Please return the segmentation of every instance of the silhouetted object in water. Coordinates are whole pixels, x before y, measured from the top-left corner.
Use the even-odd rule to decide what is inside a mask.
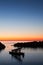
[[[18,49],[14,49],[8,53],[15,55],[20,55],[18,56],[23,55],[25,54],[22,52],[21,53],[21,48],[16,48]]]
[[[5,47],[5,45],[0,42],[0,51],[4,49]]]
[[[11,50],[13,51],[11,52],[21,52],[21,48],[22,49],[20,46],[19,48]]]
[[[20,48],[16,49],[14,49],[8,53],[12,55],[12,57],[13,57],[20,61],[22,61],[21,57],[22,58],[23,57],[24,59],[24,53],[20,51]]]
[[[10,51],[9,53],[13,55],[17,55],[20,56],[20,55],[24,56],[24,53],[22,52],[14,52]]]
[[[25,47],[36,48],[43,48],[43,41],[36,42],[38,41],[35,41],[31,42],[27,42],[17,43],[13,45],[16,47]]]

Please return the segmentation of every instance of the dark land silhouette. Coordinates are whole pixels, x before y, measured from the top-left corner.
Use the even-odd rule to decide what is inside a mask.
[[[0,42],[0,51],[4,49],[5,49],[5,45],[4,44]]]
[[[38,41],[34,41],[32,42],[23,42],[14,44],[14,47],[19,47],[24,48],[22,47],[27,48],[43,48],[43,41],[40,41],[36,42]]]

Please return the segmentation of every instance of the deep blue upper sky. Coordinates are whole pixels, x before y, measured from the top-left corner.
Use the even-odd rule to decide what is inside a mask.
[[[42,36],[43,34],[43,0],[0,0],[0,29],[1,33],[0,31],[0,36],[4,37],[4,35],[5,34],[6,34],[8,35],[5,35],[6,37],[9,36],[16,36],[14,37],[18,36],[21,36],[22,38],[23,35],[29,37],[35,36],[39,35],[37,36]]]

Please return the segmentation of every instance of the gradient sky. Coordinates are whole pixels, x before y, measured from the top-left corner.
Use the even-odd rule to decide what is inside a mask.
[[[43,0],[0,0],[0,40],[4,40],[2,39],[7,40],[5,39],[10,40],[43,40]]]

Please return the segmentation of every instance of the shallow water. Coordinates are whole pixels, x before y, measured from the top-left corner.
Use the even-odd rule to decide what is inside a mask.
[[[43,65],[43,49],[39,48],[35,49],[31,48],[24,48],[21,50],[24,54],[24,56],[13,56],[9,54],[9,50],[10,51],[16,47],[11,46],[16,42],[12,41],[14,42],[11,41],[7,42],[9,41],[5,42],[1,42],[6,45],[6,48],[4,50],[0,51],[0,65]]]

